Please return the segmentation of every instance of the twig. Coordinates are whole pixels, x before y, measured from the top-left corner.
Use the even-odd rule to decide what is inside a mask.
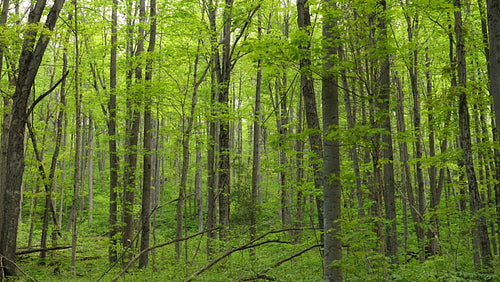
[[[3,259],[7,260],[7,261],[13,265],[18,269],[26,276],[32,281],[36,282],[37,280],[32,277],[29,275],[20,267],[13,261],[6,257],[0,254],[0,261],[2,261],[2,266],[3,264]],[[4,275],[3,266],[2,268],[2,276]]]

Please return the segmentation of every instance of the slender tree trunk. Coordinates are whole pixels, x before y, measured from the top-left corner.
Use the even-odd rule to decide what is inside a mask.
[[[12,105],[12,98],[7,95],[3,95],[3,108],[1,133],[0,150],[0,237],[2,233],[3,209],[3,202],[7,169],[8,165],[7,160],[7,154],[8,138],[11,118],[10,109]],[[0,26],[4,26],[6,24],[10,5],[10,0],[4,0],[2,6],[2,10],[0,18]],[[5,45],[0,43],[0,75],[2,75],[4,54]]]
[[[153,182],[153,142],[154,134],[153,130],[152,105],[153,102],[152,95],[145,95],[144,131],[143,148],[144,148],[143,165],[143,178],[142,197],[141,220],[141,244],[140,248],[141,252],[149,248],[150,244],[151,214],[152,190]],[[150,22],[149,43],[147,51],[149,55],[147,60],[145,77],[147,90],[151,90],[152,77],[153,71],[153,53],[155,49],[156,39],[156,0],[150,0],[150,13],[149,18]],[[139,268],[145,268],[148,264],[148,252],[144,252],[139,259]]]
[[[400,154],[400,158],[403,168],[403,174],[402,176],[405,193],[404,196],[405,197],[404,201],[407,201],[410,207],[410,213],[414,224],[418,242],[419,247],[423,239],[425,233],[421,224],[422,220],[422,217],[417,207],[412,184],[412,180],[411,171],[409,163],[409,155],[408,150],[407,143],[403,141],[399,141]],[[405,116],[404,107],[404,102],[403,91],[400,78],[397,74],[395,78],[397,89],[397,97],[398,109],[396,113],[397,123],[397,129],[399,133],[406,134],[406,129],[404,117]]]
[[[216,163],[217,163],[215,154],[216,146],[216,142],[218,142],[217,132],[216,128],[217,124],[215,120],[216,112],[216,102],[218,99],[218,84],[220,73],[220,63],[218,47],[216,17],[216,12],[217,8],[213,2],[213,0],[208,0],[208,16],[210,24],[211,38],[210,36],[211,46],[211,119],[209,120],[208,131],[208,135],[207,170],[208,174],[207,179],[207,227],[210,231],[207,232],[207,254],[210,256],[215,252],[212,241],[217,238],[217,233],[213,230],[217,225],[216,201],[218,197],[216,189],[217,183]]]
[[[317,160],[323,159],[323,152],[318,115],[317,110],[316,99],[314,89],[314,83],[312,75],[311,65],[310,42],[302,42],[299,47],[305,54],[300,60],[301,80],[300,84],[302,94],[304,101],[304,107],[306,115],[307,128],[313,131],[309,135],[309,141],[311,148],[315,155],[311,160],[314,174],[315,191],[321,191],[323,184],[323,174],[321,165]],[[309,35],[310,33],[311,22],[309,8],[309,4],[307,0],[297,0],[297,10],[298,14],[297,19],[298,27],[304,32]],[[316,204],[318,211],[318,220],[320,229],[323,229],[324,222],[323,217],[323,200],[318,195],[316,198]]]
[[[207,68],[199,80],[198,77],[198,70],[199,56],[202,43],[201,39],[198,40],[197,52],[195,58],[193,70],[193,79],[190,111],[185,119],[183,129],[184,131],[182,137],[182,157],[181,178],[181,182],[179,188],[179,199],[177,202],[177,210],[176,217],[177,221],[176,230],[176,239],[181,239],[183,236],[183,218],[184,218],[182,210],[185,204],[187,180],[188,174],[190,154],[189,152],[190,148],[190,140],[195,116],[195,112],[198,98],[198,88],[205,76],[209,68]],[[180,250],[181,246],[180,240],[175,244],[176,256],[176,260],[180,260]]]
[[[72,237],[72,258],[71,263],[73,276],[76,277],[76,257],[77,235],[77,223],[78,205],[80,185],[80,174],[81,150],[80,152],[81,144],[81,132],[82,128],[81,115],[81,98],[82,96],[79,90],[80,83],[79,78],[79,67],[80,61],[79,57],[78,22],[78,5],[77,0],[73,0],[74,9],[75,47],[75,98],[75,106],[76,110],[75,117],[75,146],[73,184],[73,197],[71,215]]]
[[[410,53],[411,60],[408,66],[407,66],[409,74],[413,99],[413,120],[415,144],[416,174],[418,212],[420,219],[422,219],[425,214],[427,210],[427,203],[425,193],[424,179],[421,158],[422,160],[423,154],[422,135],[421,124],[420,95],[418,87],[418,51],[416,46]],[[419,17],[416,13],[412,19],[405,10],[405,16],[407,24],[408,41],[413,43],[415,40],[413,39],[415,35],[418,35],[418,29]],[[425,231],[423,226],[416,227],[418,241],[419,253],[419,259],[422,264],[426,258],[425,251]],[[423,220],[420,220],[414,223],[421,225]],[[409,4],[407,0],[407,5]]]
[[[117,71],[117,29],[118,25],[117,18],[118,0],[113,0],[112,9],[111,38],[110,74],[110,86],[108,108],[108,112],[109,116],[107,125],[108,127],[108,134],[110,138],[108,142],[109,150],[110,171],[109,204],[109,236],[111,244],[110,244],[108,252],[108,259],[111,264],[117,261],[117,242],[116,237],[119,231],[119,227],[117,225],[117,195],[118,179],[119,161],[117,151],[116,128],[116,112],[117,108],[116,95]]]
[[[262,60],[260,57],[257,62],[256,86],[255,91],[255,100],[253,116],[253,140],[252,163],[251,193],[250,220],[250,236],[252,241],[255,238],[257,230],[257,216],[256,216],[258,204],[258,195],[260,175],[260,131],[261,123],[260,125],[261,115],[261,94],[262,72]],[[259,41],[262,34],[261,19],[259,13],[258,30]],[[256,253],[252,252],[252,256]]]
[[[337,77],[333,69],[337,53],[339,47],[336,42],[340,36],[337,30],[336,24],[336,20],[332,15],[337,6],[334,1],[325,0],[323,9],[324,9],[325,22],[323,24],[323,48],[326,52],[324,63],[324,70],[322,81],[323,128],[324,159],[323,164],[324,177],[323,181],[324,209],[324,281],[343,281],[342,268],[340,265],[332,265],[332,263],[338,263],[342,260],[341,218],[341,209],[342,203],[341,198],[340,165],[340,144],[339,140],[333,137],[330,133],[338,129],[339,123],[339,111]]]
[[[89,118],[89,122],[88,143],[89,148],[88,151],[88,182],[89,180],[88,187],[88,227],[91,228],[93,219],[93,196],[94,191],[93,184],[94,180],[93,171],[93,160],[94,148],[93,150],[94,142],[94,134],[93,127],[94,125],[92,120],[90,116]]]
[[[394,177],[393,156],[390,111],[390,59],[387,50],[388,46],[387,29],[387,18],[385,14],[387,12],[386,1],[381,0],[377,3],[382,9],[383,12],[378,17],[378,25],[380,34],[378,39],[379,49],[384,55],[381,59],[380,77],[378,83],[378,95],[379,107],[382,112],[383,117],[381,123],[381,127],[386,131],[382,136],[382,144],[383,142],[382,157],[386,160],[383,166],[384,178],[384,191],[385,217],[387,221],[385,228],[386,230],[386,240],[387,254],[390,258],[391,264],[398,264],[398,259],[397,254],[398,248],[396,224],[395,189]]]
[[[455,14],[455,27],[457,59],[458,63],[457,67],[458,71],[459,93],[459,116],[460,138],[461,147],[463,151],[464,163],[466,171],[470,197],[470,208],[472,213],[477,216],[473,233],[473,241],[476,240],[479,245],[482,262],[485,267],[489,267],[491,262],[491,253],[490,244],[485,216],[478,214],[483,207],[479,194],[473,160],[471,144],[470,125],[467,98],[466,84],[467,80],[466,73],[466,67],[465,50],[462,25],[461,0],[454,0]],[[479,250],[473,250],[476,252]],[[480,262],[474,262],[477,264]]]
[[[439,189],[437,178],[437,166],[433,163],[428,170],[430,186],[430,209],[432,213],[431,220],[431,226],[428,232],[429,246],[429,255],[434,256],[437,254],[437,250],[439,237],[439,218],[436,213],[440,202],[442,189]],[[431,158],[435,157],[435,134],[434,130],[433,99],[433,89],[430,69],[431,65],[429,57],[429,49],[427,45],[426,49],[425,58],[427,71],[426,72],[426,85],[427,95],[428,115],[429,143],[429,157]]]

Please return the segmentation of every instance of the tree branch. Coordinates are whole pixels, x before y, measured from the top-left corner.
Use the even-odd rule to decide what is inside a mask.
[[[37,104],[53,91],[57,88],[62,81],[66,78],[69,73],[69,71],[67,71],[48,91],[38,97],[31,105],[26,114],[26,117],[28,117],[32,112]]]
[[[27,254],[44,251],[58,250],[67,249],[71,248],[73,246],[54,246],[56,247],[41,248],[31,249],[27,250],[19,251],[16,252],[16,255],[20,255]]]
[[[217,229],[218,229],[218,227],[216,228],[208,229],[183,238],[171,240],[171,241],[157,245],[145,249],[138,254],[124,267],[122,271],[111,280],[112,282],[116,282],[121,276],[125,274],[128,269],[134,264],[134,262],[138,260],[140,256],[154,249],[162,247],[181,241],[185,241],[192,238],[203,234],[209,231],[213,231]]]

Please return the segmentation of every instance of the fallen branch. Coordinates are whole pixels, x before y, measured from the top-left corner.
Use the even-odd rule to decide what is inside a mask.
[[[185,281],[189,282],[198,275],[202,273],[226,257],[230,255],[235,252],[251,248],[270,243],[280,243],[291,244],[291,242],[284,241],[278,240],[268,240],[259,243],[253,244],[246,244],[236,248],[231,248],[217,258],[213,260],[202,268],[200,269],[196,272],[192,274],[190,278]]]
[[[72,247],[70,246],[54,246],[56,247],[43,248],[31,249],[27,250],[19,251],[16,252],[16,255],[21,255],[38,252],[45,251],[59,250],[64,249],[68,249]]]
[[[22,273],[29,278],[30,281],[36,282],[37,280],[32,277],[25,272],[22,268],[18,266],[15,262],[0,254],[0,264],[2,272],[2,278],[4,277],[4,273],[3,262],[4,259],[16,267]]]
[[[260,240],[271,234],[275,234],[280,233],[287,232],[295,230],[314,229],[317,228],[286,228],[288,229],[276,230],[272,230],[265,233],[253,239],[247,243],[239,247],[230,249],[220,256],[212,261],[208,264],[196,272],[192,274],[190,278],[185,281],[187,282],[192,281],[193,278],[205,271],[218,262],[224,258],[237,251],[238,251],[255,247],[265,244],[270,243],[291,243],[278,240],[270,240],[259,243],[254,243]]]
[[[145,249],[138,254],[126,265],[122,271],[111,280],[113,282],[117,281],[121,276],[125,274],[128,269],[132,266],[134,262],[138,260],[140,256],[154,249],[162,247],[181,241],[185,241],[192,238],[203,234],[209,231],[213,231],[219,228],[213,228],[211,229],[205,230],[186,237],[178,239],[175,239],[168,242],[153,246],[146,249]]]
[[[277,267],[284,263],[293,259],[307,252],[308,251],[313,249],[317,247],[321,247],[323,245],[319,244],[316,244],[299,252],[294,254],[291,256],[277,262],[271,266],[271,267],[260,272],[254,277],[241,280],[242,281],[251,281],[261,279],[268,279],[268,281],[270,277],[266,276],[265,274],[272,269]]]

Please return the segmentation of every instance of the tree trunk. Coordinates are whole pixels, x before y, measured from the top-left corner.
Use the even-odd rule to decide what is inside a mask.
[[[323,184],[323,174],[321,165],[317,160],[323,159],[323,152],[318,115],[317,110],[316,99],[314,89],[314,84],[311,67],[311,50],[310,41],[305,42],[301,42],[299,48],[304,52],[304,56],[300,60],[301,80],[300,84],[302,94],[304,101],[304,107],[306,115],[306,120],[308,128],[312,131],[309,135],[309,142],[314,155],[310,160],[313,168],[315,188],[316,191],[321,191]],[[298,14],[297,19],[298,27],[305,33],[310,35],[310,30],[311,24],[308,0],[297,0],[297,10]],[[320,229],[323,229],[324,222],[323,217],[323,200],[318,195],[316,198],[316,205],[318,212],[318,221]]]
[[[126,145],[127,153],[125,154],[124,175],[124,186],[122,215],[123,219],[122,238],[122,243],[126,253],[123,257],[123,267],[132,257],[134,231],[134,213],[133,211],[135,198],[136,180],[137,160],[138,148],[137,150],[141,115],[139,109],[143,95],[140,85],[142,82],[142,65],[139,63],[135,68],[135,82],[137,86],[129,94],[127,98],[128,114],[129,118],[126,127]],[[137,43],[135,54],[133,54],[132,42],[129,42],[129,54],[137,58],[140,57],[144,50],[144,27],[142,26],[145,22],[145,0],[139,0],[139,18],[141,23],[138,30],[139,36]],[[128,75],[131,81],[133,69],[133,65],[129,65],[131,68]],[[132,31],[132,26],[128,23],[128,31],[130,36]],[[129,6],[129,16],[131,16],[131,7]]]
[[[207,173],[208,171],[207,182],[207,229],[209,230],[207,233],[207,253],[210,257],[214,252],[214,248],[211,242],[218,237],[214,229],[217,225],[217,221],[216,202],[218,197],[216,189],[217,183],[217,179],[216,166],[217,162],[215,153],[216,147],[216,142],[218,142],[215,117],[217,113],[216,106],[216,102],[218,99],[218,84],[220,73],[220,63],[218,47],[216,16],[217,8],[213,2],[213,0],[209,0],[207,5],[208,7],[208,16],[210,24],[211,38],[210,36],[211,52],[211,96],[210,100],[211,110],[211,119],[209,120],[208,131]]]
[[[26,118],[27,105],[31,90],[33,84],[50,37],[44,33],[39,34],[37,43],[37,34],[35,30],[28,30],[23,38],[25,38],[22,49],[19,61],[18,75],[16,83],[16,88],[13,97],[11,124],[8,137],[7,154],[7,163],[9,164],[4,182],[5,186],[3,198],[3,203],[2,224],[0,238],[0,253],[11,261],[15,261],[15,254],[17,243],[17,232],[20,213],[21,187],[23,179],[24,165],[24,150]],[[46,18],[46,22],[44,26],[47,30],[53,30],[60,11],[64,3],[64,0],[56,0],[51,8]],[[46,2],[42,0],[36,2],[28,17],[30,24],[37,24],[40,20],[46,4]],[[15,274],[15,266],[9,262],[5,262],[3,270],[6,274],[11,275]]]
[[[378,17],[379,22],[378,26],[380,34],[378,40],[378,48],[383,55],[380,62],[381,64],[380,75],[378,83],[378,106],[383,115],[380,126],[386,131],[382,135],[382,142],[383,144],[382,155],[385,160],[383,167],[384,177],[384,191],[385,217],[388,222],[386,224],[386,240],[387,254],[390,258],[391,264],[398,264],[398,259],[397,254],[398,248],[396,224],[395,189],[394,177],[393,156],[390,111],[390,58],[387,50],[388,46],[387,29],[387,19],[385,14],[387,11],[386,0],[379,0],[378,5],[384,10]]]
[[[339,123],[339,111],[337,77],[333,69],[337,53],[339,46],[336,46],[339,35],[336,25],[336,20],[332,15],[337,6],[334,1],[325,0],[323,9],[325,20],[323,24],[323,49],[327,52],[324,59],[322,83],[323,125],[323,141],[324,147],[323,174],[324,216],[324,281],[343,281],[342,266],[332,264],[341,262],[342,256],[341,223],[341,195],[340,160],[340,144],[339,140],[333,137],[331,133],[338,129]]]
[[[250,220],[250,237],[252,241],[255,238],[257,230],[256,223],[257,225],[257,217],[258,197],[260,174],[260,143],[261,109],[261,94],[262,72],[262,60],[260,57],[257,62],[256,86],[255,91],[255,100],[253,116],[253,140],[252,163],[251,193]],[[261,19],[259,14],[258,29],[259,41],[262,34]],[[255,251],[250,254],[255,255]]]
[[[492,0],[487,0],[489,36],[489,64],[490,92],[493,97],[494,106],[493,107],[496,119],[496,132],[495,136],[497,141],[500,140],[498,126],[500,126],[500,2]],[[500,185],[498,182],[495,186],[496,205],[497,223],[497,228],[499,244],[499,253],[500,251]],[[496,163],[497,169],[496,176],[498,181],[500,167],[498,162]],[[498,153],[495,153],[495,159],[498,160]]]
[[[108,259],[111,264],[117,261],[117,244],[116,237],[119,231],[119,227],[117,225],[117,194],[118,180],[119,160],[117,152],[116,127],[116,110],[117,106],[116,97],[117,69],[117,32],[118,22],[117,18],[118,0],[113,0],[112,11],[111,36],[110,77],[110,86],[108,108],[108,112],[109,116],[107,125],[109,138],[108,144],[109,148],[110,174],[109,201],[109,237],[111,243],[108,250]]]
[[[225,4],[222,16],[224,24],[222,35],[222,46],[223,46],[221,66],[218,86],[220,90],[218,99],[221,109],[219,123],[219,157],[218,178],[219,220],[222,227],[219,231],[219,235],[220,239],[226,239],[230,221],[230,154],[229,121],[225,118],[228,113],[229,107],[229,85],[232,65],[231,60],[231,32],[232,20],[233,0],[225,0]]]
[[[462,25],[461,0],[454,0],[455,14],[455,25],[456,43],[458,79],[459,84],[458,88],[459,94],[459,114],[460,142],[463,154],[468,183],[470,199],[470,207],[471,211],[477,218],[475,224],[475,229],[473,232],[473,241],[476,240],[479,246],[482,262],[485,267],[489,267],[491,262],[491,251],[485,215],[478,214],[483,207],[479,194],[478,186],[474,166],[471,144],[470,125],[467,98],[466,83],[467,79],[466,74],[466,69],[465,50]],[[479,250],[473,250],[476,252]]]
[[[7,154],[8,138],[11,118],[10,109],[12,105],[12,99],[8,95],[4,95],[2,101],[3,99],[3,112],[1,132],[0,150],[0,237],[2,233],[3,210],[1,207],[3,207],[3,202],[5,186],[6,175],[8,166],[7,159]],[[1,15],[0,18],[0,26],[4,26],[6,24],[10,5],[10,0],[4,0],[3,2]],[[0,75],[2,75],[4,54],[4,48],[7,47],[0,43]]]
[[[144,132],[143,146],[144,150],[143,163],[143,178],[142,197],[141,220],[141,244],[140,248],[141,252],[149,248],[150,244],[151,214],[152,191],[153,181],[153,140],[153,121],[151,108],[153,103],[152,98],[153,95],[145,95]],[[155,49],[156,37],[156,0],[151,0],[150,5],[150,13],[149,18],[150,22],[149,41],[148,50],[149,56],[147,60],[145,77],[147,90],[151,90],[151,86],[153,70],[153,53]],[[148,264],[148,252],[144,252],[139,259],[139,268],[145,268]]]
[[[89,180],[88,187],[88,227],[91,228],[93,219],[93,189],[94,191],[93,184],[94,180],[93,171],[93,157],[94,151],[93,147],[94,139],[93,122],[90,116],[89,117],[89,121],[88,144],[89,148],[88,149],[88,182]]]

